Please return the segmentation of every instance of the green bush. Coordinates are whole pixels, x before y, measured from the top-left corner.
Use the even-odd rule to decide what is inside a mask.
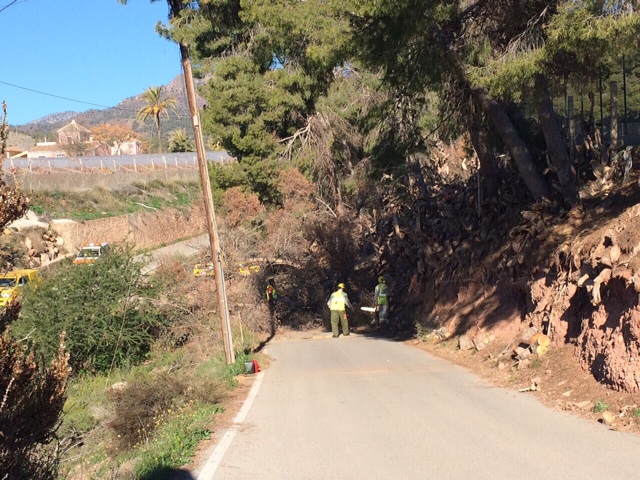
[[[222,196],[225,191],[234,187],[240,187],[245,191],[250,190],[250,185],[248,177],[241,164],[236,162],[223,165],[212,162],[209,162],[209,174],[212,193],[214,200],[217,205],[222,205]]]
[[[600,413],[607,410],[608,406],[609,405],[605,403],[601,400],[600,400],[596,402],[593,408],[593,412],[596,413]]]
[[[149,298],[150,290],[146,289],[141,279],[140,266],[126,248],[115,247],[111,253],[94,264],[84,265],[67,265],[60,267],[55,276],[44,280],[35,290],[25,292],[24,304],[20,319],[14,324],[13,333],[18,338],[32,338],[37,349],[50,359],[57,353],[59,333],[66,332],[70,364],[75,372],[84,371],[104,372],[116,367],[127,366],[141,362],[149,351],[153,341],[166,325],[162,312],[155,308]]]

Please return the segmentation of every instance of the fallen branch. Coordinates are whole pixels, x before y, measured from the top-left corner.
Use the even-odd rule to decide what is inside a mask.
[[[156,208],[149,206],[146,205],[138,202],[132,202],[130,203],[136,204],[148,209],[155,211],[157,210]]]

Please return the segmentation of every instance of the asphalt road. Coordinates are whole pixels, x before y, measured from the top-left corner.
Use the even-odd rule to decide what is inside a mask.
[[[140,272],[144,275],[149,275],[161,265],[164,258],[175,256],[191,257],[196,255],[204,248],[209,246],[209,238],[207,233],[193,238],[185,240],[163,247],[154,250],[146,254],[136,256],[136,260],[146,263]]]
[[[257,376],[250,399],[238,416],[242,422],[193,477],[199,480],[367,479],[560,479],[640,479],[640,437],[612,431],[605,426],[544,407],[531,395],[488,386],[470,373],[413,347],[385,339],[354,335],[332,339],[323,334],[321,338],[273,341],[267,351],[275,360],[267,370]]]

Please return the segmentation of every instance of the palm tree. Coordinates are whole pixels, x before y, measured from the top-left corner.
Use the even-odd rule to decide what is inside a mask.
[[[169,146],[168,148],[170,152],[193,152],[194,148],[193,144],[186,131],[183,127],[174,131],[173,131],[169,139]]]
[[[161,125],[160,117],[165,114],[168,118],[169,109],[175,112],[176,103],[176,99],[172,97],[167,98],[163,98],[163,86],[151,86],[142,95],[145,105],[137,113],[137,119],[142,122],[145,122],[148,118],[152,117],[157,127],[159,153],[162,153],[162,148]]]

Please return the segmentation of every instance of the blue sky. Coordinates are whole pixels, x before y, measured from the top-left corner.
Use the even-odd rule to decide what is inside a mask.
[[[8,124],[21,125],[53,113],[65,111],[85,111],[91,109],[115,106],[123,99],[139,94],[152,85],[166,85],[182,71],[178,46],[158,36],[155,30],[156,22],[167,20],[168,10],[167,1],[129,0],[125,7],[116,0],[0,0],[0,23],[2,40],[0,78],[0,102],[5,99],[8,109]]]

